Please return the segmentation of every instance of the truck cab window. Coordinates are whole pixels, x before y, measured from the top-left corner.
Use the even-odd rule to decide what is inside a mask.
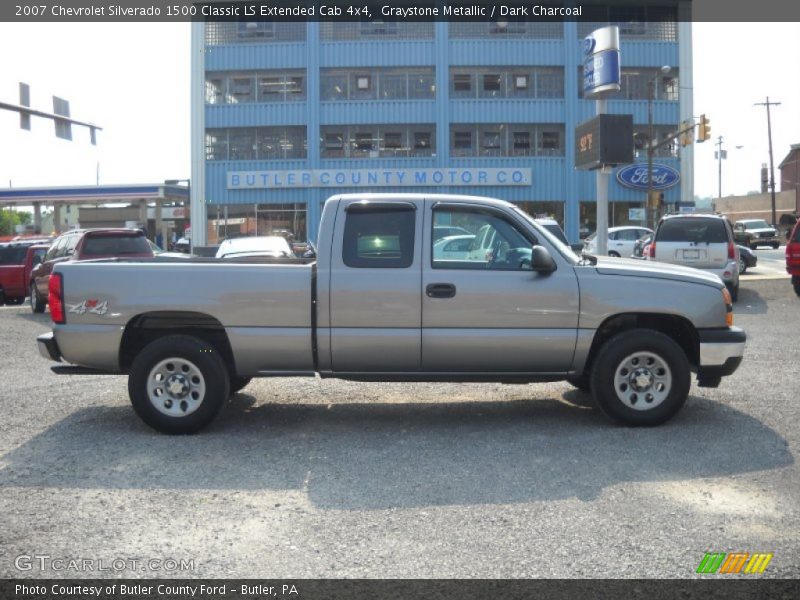
[[[343,245],[343,261],[346,266],[356,268],[407,268],[412,265],[414,256],[415,210],[403,207],[399,209],[361,209],[348,212],[345,223]]]
[[[464,231],[463,235],[456,237],[448,237],[447,241],[458,239],[466,241],[462,251],[444,250],[445,241],[438,240],[433,236],[432,268],[437,269],[474,269],[523,270],[530,269],[530,263],[532,244],[517,228],[508,221],[492,214],[464,209],[448,210],[434,210],[434,230],[446,226],[457,226]]]

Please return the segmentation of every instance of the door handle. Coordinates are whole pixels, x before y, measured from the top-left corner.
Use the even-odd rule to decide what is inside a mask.
[[[431,298],[453,298],[456,294],[456,289],[455,285],[446,283],[433,283],[426,286],[426,295]]]

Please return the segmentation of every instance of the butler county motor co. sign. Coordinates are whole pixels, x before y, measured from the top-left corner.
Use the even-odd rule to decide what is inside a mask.
[[[343,169],[244,171],[227,173],[227,189],[241,189],[331,187],[403,187],[426,186],[518,186],[531,185],[532,173],[530,168],[501,168],[469,169],[454,168],[450,169],[369,169],[349,170]]]

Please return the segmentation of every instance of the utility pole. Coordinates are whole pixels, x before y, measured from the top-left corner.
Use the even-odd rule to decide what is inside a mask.
[[[719,148],[716,153],[718,161],[718,198],[721,199],[722,197],[721,183],[722,179],[722,159],[725,158],[722,147],[723,141],[723,137],[719,136],[717,141],[715,145]]]
[[[776,215],[776,199],[774,173],[773,151],[771,133],[771,129],[770,106],[777,106],[781,104],[780,102],[770,102],[768,95],[765,103],[755,103],[754,106],[766,106],[767,113],[768,127],[769,159],[770,157],[770,180],[769,184],[771,192],[771,205],[772,225],[776,225],[777,218]]]

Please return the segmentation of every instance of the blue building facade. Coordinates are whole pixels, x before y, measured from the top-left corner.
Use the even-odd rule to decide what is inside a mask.
[[[595,115],[594,101],[581,98],[582,38],[608,23],[400,22],[211,23],[210,22],[196,24],[193,36],[193,191],[208,213],[210,237],[221,232],[219,215],[227,215],[227,224],[264,233],[279,229],[292,231],[299,240],[316,238],[322,203],[332,194],[361,191],[465,193],[515,201],[531,214],[555,216],[572,241],[595,228],[595,175],[574,168],[574,126]],[[636,161],[645,164],[650,88],[655,138],[664,138],[691,115],[691,30],[677,19],[680,3],[658,21],[621,21],[622,90],[609,98],[608,112],[633,115]],[[609,187],[610,225],[639,223],[647,192],[624,186],[613,176]],[[657,150],[655,162],[679,170],[684,182],[663,191],[666,204],[691,193],[691,151],[672,143]]]

